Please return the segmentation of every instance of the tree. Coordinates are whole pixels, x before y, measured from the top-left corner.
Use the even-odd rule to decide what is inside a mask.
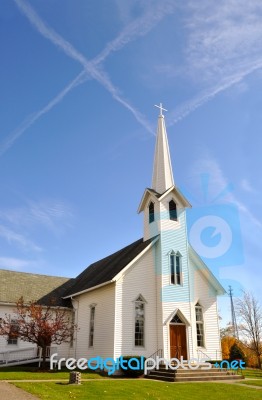
[[[221,340],[222,358],[228,360],[230,356],[230,351],[231,347],[235,344],[236,340],[237,339],[231,336],[223,336]]]
[[[257,363],[259,368],[261,369],[262,339],[262,310],[260,305],[257,299],[252,294],[247,292],[243,292],[243,298],[236,301],[236,310],[237,314],[241,321],[239,329],[247,339],[247,347],[254,352],[257,358]]]
[[[14,339],[14,337],[18,337],[23,341],[34,343],[42,349],[43,362],[42,365],[44,369],[46,363],[47,347],[53,343],[58,345],[64,342],[71,342],[74,332],[77,328],[75,324],[72,323],[71,314],[66,309],[59,307],[55,307],[51,304],[47,306],[42,305],[32,301],[28,304],[24,303],[23,297],[21,297],[16,304],[14,319],[13,321],[8,314],[0,320],[0,335],[10,337],[10,333]],[[16,329],[14,331],[14,321],[15,320]]]
[[[245,361],[245,356],[242,350],[239,345],[236,342],[231,346],[229,354],[229,359],[230,361],[237,360],[241,360]]]

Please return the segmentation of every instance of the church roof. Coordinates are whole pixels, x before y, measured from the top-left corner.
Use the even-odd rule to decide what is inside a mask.
[[[103,284],[108,283],[120,272],[151,243],[155,238],[144,241],[140,239],[135,242],[112,254],[92,264],[84,270],[81,274],[76,277],[75,282],[65,294],[64,297],[69,297],[92,288]]]
[[[2,269],[0,272],[0,303],[7,303],[14,304],[23,296],[25,303],[29,303],[31,301],[36,301],[41,304],[45,305],[62,306],[69,307],[71,303],[62,299],[67,289],[74,283],[74,279],[36,274],[12,271]]]

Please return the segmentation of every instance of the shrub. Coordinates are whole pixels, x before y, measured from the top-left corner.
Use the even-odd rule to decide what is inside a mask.
[[[122,356],[122,359],[126,361],[130,365],[124,365],[127,366],[127,370],[126,370],[121,367],[121,369],[123,372],[125,376],[132,377],[134,378],[139,376],[143,375],[144,371],[144,363],[145,359],[143,356],[139,356],[134,355],[130,356]],[[136,368],[139,366],[141,367],[138,369],[134,369],[130,368],[130,366]],[[135,360],[130,360],[134,358]]]
[[[230,350],[229,357],[230,362],[234,360],[241,360],[245,361],[245,356],[243,352],[240,347],[239,347],[237,343],[235,343],[231,346]]]

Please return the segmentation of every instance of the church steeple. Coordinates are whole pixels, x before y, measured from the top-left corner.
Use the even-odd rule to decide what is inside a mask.
[[[185,208],[192,207],[188,201],[174,184],[170,155],[167,137],[164,117],[162,111],[164,110],[160,102],[160,106],[155,106],[161,109],[158,121],[154,163],[152,187],[145,190],[137,212],[144,212],[144,241],[159,235],[164,237],[166,232],[171,232],[175,229],[178,235],[179,229],[185,229]]]
[[[160,108],[160,114],[158,119],[157,134],[154,161],[153,169],[152,188],[153,189],[160,194],[164,193],[168,189],[174,186],[174,182],[171,162],[166,130],[164,116],[162,112],[163,108],[161,102],[159,106],[156,107]]]

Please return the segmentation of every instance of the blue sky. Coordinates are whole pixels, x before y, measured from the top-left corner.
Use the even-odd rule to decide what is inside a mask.
[[[74,277],[92,262],[117,250],[142,236],[142,217],[136,213],[144,188],[151,185],[155,132],[158,112],[153,105],[162,102],[167,109],[166,121],[175,180],[194,206],[188,220],[219,211],[237,236],[235,247],[219,265],[213,257],[208,264],[224,285],[232,284],[237,295],[240,288],[251,290],[261,299],[261,244],[262,240],[261,193],[262,51],[261,1],[228,0],[174,1],[98,0],[94,1],[76,0],[2,0],[0,9],[1,61],[0,66],[1,102],[0,125],[0,268]],[[201,239],[214,246],[218,237],[211,228],[203,230]],[[227,323],[229,303],[226,298],[220,302],[221,315]],[[227,207],[233,204],[236,211],[233,218]]]

